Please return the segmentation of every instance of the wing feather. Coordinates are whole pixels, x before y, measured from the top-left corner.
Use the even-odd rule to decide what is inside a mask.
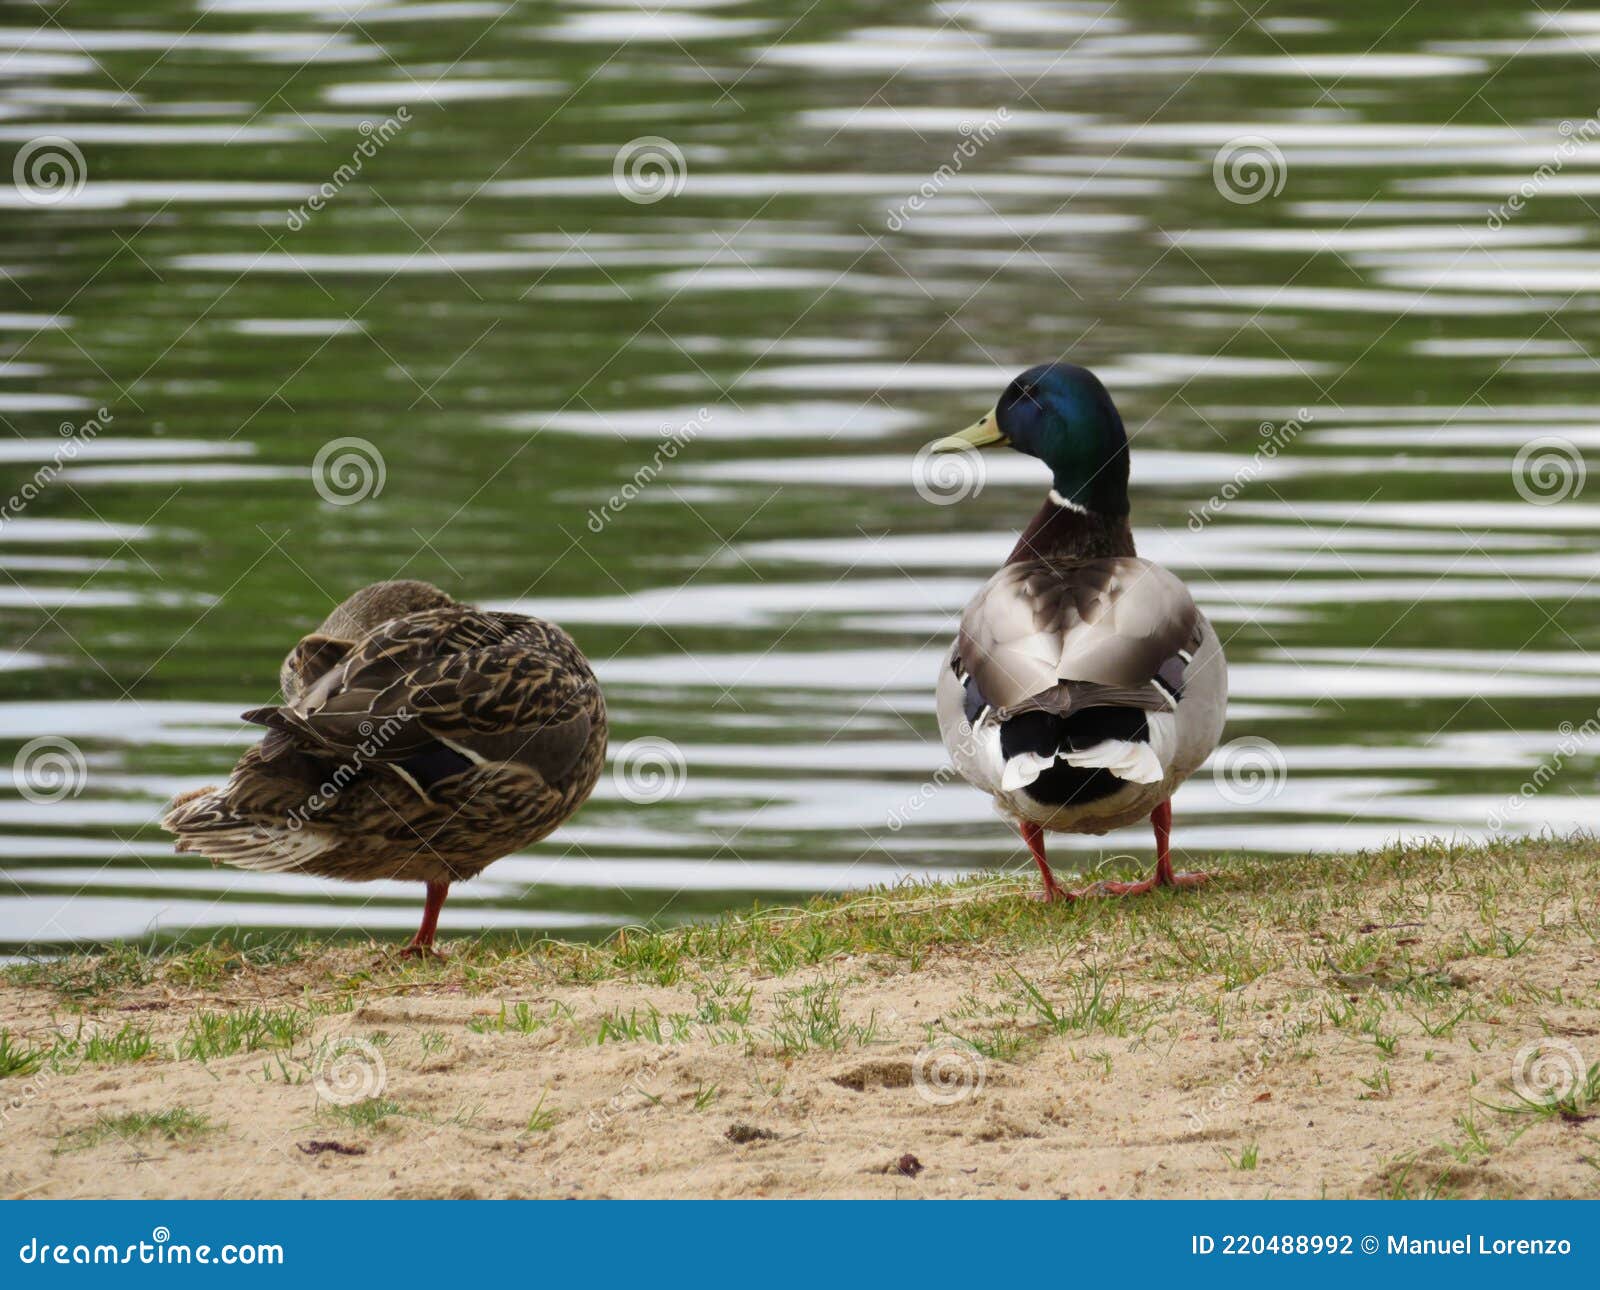
[[[281,706],[253,711],[245,717],[301,741],[312,753],[398,764],[428,757],[442,745],[474,765],[489,761],[519,761],[534,768],[549,782],[563,775],[582,755],[592,729],[599,688],[575,643],[559,627],[535,618],[451,606],[409,614],[385,622],[345,652],[295,699]]]
[[[1201,637],[1203,618],[1184,584],[1166,569],[1133,556],[1083,561],[1036,560],[1006,566],[990,579],[964,612],[957,644],[958,666],[1002,717],[1035,709],[1064,712],[1105,704],[1164,710],[1174,702],[1170,687],[1154,684],[1159,676],[1170,683],[1173,662],[1186,650],[1192,652]]]

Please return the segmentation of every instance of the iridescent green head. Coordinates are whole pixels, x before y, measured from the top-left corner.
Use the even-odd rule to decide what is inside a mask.
[[[1010,383],[993,410],[971,428],[930,445],[936,453],[1005,444],[1048,465],[1057,499],[1092,513],[1124,516],[1128,511],[1128,442],[1122,419],[1105,387],[1089,369],[1065,363],[1052,363],[1028,369]]]

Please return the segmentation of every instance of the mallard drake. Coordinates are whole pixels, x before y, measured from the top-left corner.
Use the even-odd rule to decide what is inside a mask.
[[[1017,824],[1042,876],[1044,900],[1072,899],[1087,894],[1123,895],[1200,884],[1209,874],[1174,874],[1170,857],[1171,795],[1214,749],[1225,725],[1226,663],[1215,632],[1177,576],[1137,556],[1129,521],[1127,436],[1120,414],[1100,380],[1083,367],[1057,362],[1032,368],[1011,381],[994,409],[969,429],[928,445],[933,453],[1006,446],[1042,461],[1053,473],[1052,489],[1005,561],[963,610],[958,637],[941,667],[936,694],[941,737],[960,775],[992,796],[1000,813]],[[1157,860],[1154,877],[1139,883],[1101,883],[1077,893],[1057,884],[1046,857],[1043,831],[1101,834],[1148,816],[1154,826]]]
[[[175,849],[247,869],[301,873],[359,881],[399,879],[426,883],[426,904],[420,927],[404,954],[428,956],[450,884],[474,877],[493,861],[546,836],[572,816],[593,790],[603,766],[607,736],[606,710],[597,682],[583,654],[563,629],[534,617],[478,610],[421,581],[389,581],[354,592],[288,653],[279,675],[284,702],[242,714],[269,733],[245,753],[224,785],[178,796],[161,823],[179,838]]]

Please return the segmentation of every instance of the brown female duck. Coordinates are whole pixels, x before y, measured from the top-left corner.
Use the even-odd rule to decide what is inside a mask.
[[[575,813],[594,788],[605,758],[607,723],[602,693],[583,654],[563,629],[534,617],[477,610],[420,581],[393,581],[370,585],[351,596],[290,651],[279,674],[284,703],[243,714],[269,733],[243,756],[224,785],[180,795],[161,822],[179,838],[175,849],[248,869],[301,873],[359,881],[394,878],[427,884],[423,921],[405,954],[429,955],[448,886],[475,876],[494,860],[546,836]]]

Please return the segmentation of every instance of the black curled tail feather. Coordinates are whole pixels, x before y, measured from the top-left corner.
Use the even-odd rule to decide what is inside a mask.
[[[271,761],[286,754],[303,741],[316,742],[314,735],[298,722],[294,714],[287,709],[275,706],[267,706],[242,712],[241,719],[252,724],[266,727],[268,732],[260,745],[260,754],[263,760]]]

